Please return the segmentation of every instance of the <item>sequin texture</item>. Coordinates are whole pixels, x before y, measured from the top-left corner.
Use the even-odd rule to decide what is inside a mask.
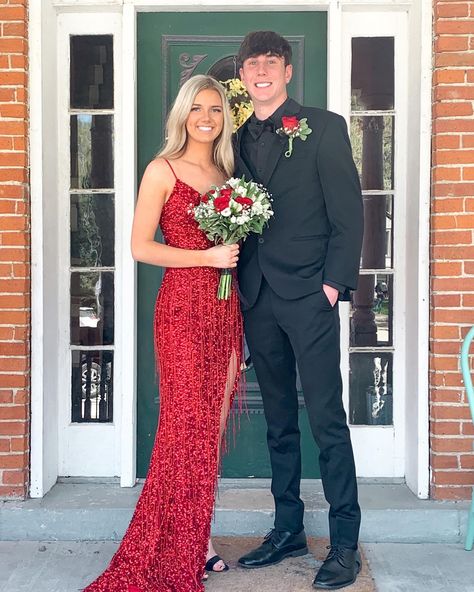
[[[234,288],[230,300],[218,300],[216,296],[219,279],[218,269],[202,268],[166,268],[156,304],[154,320],[155,344],[160,394],[160,417],[148,473],[131,522],[119,547],[106,570],[83,592],[200,592],[204,590],[202,582],[219,466],[219,432],[223,403],[233,399],[241,384],[235,368],[240,368],[243,336],[238,297]],[[178,179],[163,209],[160,224],[165,241],[172,246],[188,249],[205,249],[212,246],[188,211],[199,202],[199,192]]]

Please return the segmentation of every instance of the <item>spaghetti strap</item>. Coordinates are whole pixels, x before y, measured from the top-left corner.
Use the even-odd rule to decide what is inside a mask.
[[[177,180],[178,178],[170,162],[166,159],[164,159],[165,161],[169,166],[171,170],[172,171],[175,178]]]

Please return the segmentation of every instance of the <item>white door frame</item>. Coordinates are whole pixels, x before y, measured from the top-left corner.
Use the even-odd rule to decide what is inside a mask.
[[[294,4],[284,0],[247,0],[227,2],[195,0],[167,2],[154,0],[45,0],[30,6],[30,134],[32,221],[32,391],[31,492],[32,497],[42,497],[54,483],[58,474],[58,424],[54,411],[59,395],[57,364],[47,358],[61,328],[51,312],[51,303],[61,295],[52,275],[50,262],[58,236],[57,224],[50,217],[59,214],[51,198],[57,194],[58,165],[54,145],[48,147],[45,142],[58,137],[55,109],[58,83],[55,77],[57,21],[58,13],[93,13],[96,20],[113,13],[121,17],[122,48],[115,47],[123,81],[121,111],[115,109],[121,128],[120,160],[128,165],[121,168],[117,200],[121,205],[121,217],[116,226],[123,236],[129,238],[136,191],[136,15],[138,11],[157,11],[328,10],[328,108],[346,115],[348,97],[343,96],[344,82],[344,24],[351,14],[383,12],[389,20],[394,11],[406,12],[408,17],[409,44],[408,50],[412,73],[407,82],[410,98],[410,134],[407,179],[407,233],[416,243],[417,263],[407,272],[406,305],[403,311],[409,346],[404,354],[407,366],[405,387],[410,396],[410,406],[405,406],[405,445],[404,474],[411,489],[420,497],[427,497],[429,489],[428,392],[429,278],[429,226],[431,109],[431,5],[428,0],[395,2],[391,0],[328,0],[324,2],[301,0]],[[116,340],[117,365],[126,368],[115,387],[116,404],[121,406],[118,467],[122,487],[135,484],[136,423],[136,271],[128,247],[128,238],[123,239],[123,248],[116,251],[118,271],[116,290],[120,295]]]

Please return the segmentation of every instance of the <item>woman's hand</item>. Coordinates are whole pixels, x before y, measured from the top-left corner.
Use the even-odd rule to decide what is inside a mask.
[[[203,256],[204,266],[227,269],[228,268],[235,268],[237,265],[240,245],[236,244],[232,245],[220,245],[210,248],[203,252]]]

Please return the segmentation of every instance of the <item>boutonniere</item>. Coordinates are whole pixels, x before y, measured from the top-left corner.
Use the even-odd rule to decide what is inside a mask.
[[[300,120],[295,116],[288,117],[287,115],[282,118],[282,127],[276,130],[276,133],[287,136],[289,141],[288,149],[285,153],[285,157],[290,157],[293,149],[293,142],[294,138],[299,138],[304,141],[306,140],[308,135],[313,132],[307,123],[307,118],[303,118]]]

